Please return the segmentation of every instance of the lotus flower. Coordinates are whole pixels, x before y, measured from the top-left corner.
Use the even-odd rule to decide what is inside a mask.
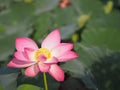
[[[59,4],[59,5],[61,8],[65,8],[70,4],[70,0],[61,0]]]
[[[14,57],[8,64],[9,67],[20,68],[25,68],[25,75],[30,77],[34,77],[35,76],[40,72],[48,72],[52,77],[58,81],[64,81],[64,72],[61,67],[56,64],[59,62],[65,62],[76,58],[79,56],[73,51],[70,50],[73,48],[73,44],[71,43],[60,43],[60,34],[59,30],[55,30],[49,34],[43,41],[41,45],[41,48],[38,48],[37,44],[32,40],[29,38],[24,37],[18,38],[16,40],[15,44],[16,48],[16,52],[14,53]]]

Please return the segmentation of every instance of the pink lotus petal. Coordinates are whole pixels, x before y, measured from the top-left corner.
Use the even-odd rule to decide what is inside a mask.
[[[68,61],[74,59],[78,57],[78,54],[72,51],[67,51],[66,53],[58,58],[59,62],[63,62]]]
[[[39,61],[38,65],[41,72],[48,72],[48,71],[50,67],[49,65],[44,64],[40,62]]]
[[[36,63],[34,62],[26,62],[19,60],[15,58],[14,58],[6,65],[10,67],[20,68],[24,68],[32,65]]]
[[[62,55],[66,52],[71,50],[73,48],[73,44],[69,43],[63,43],[59,45],[52,50],[52,55],[56,57],[60,57]]]
[[[50,50],[55,47],[60,43],[60,34],[59,30],[55,29],[57,30],[55,30],[48,35],[43,41],[41,47],[44,48],[48,48]]]
[[[31,66],[27,68],[26,67],[25,74],[26,76],[33,77],[37,75],[40,71],[37,64]]]
[[[46,59],[45,55],[41,54],[43,55],[39,55],[39,61],[43,62],[46,61],[47,57]]]
[[[24,38],[17,38],[16,41],[15,46],[16,44],[16,49],[19,51],[24,51],[24,48],[30,48],[35,50],[39,48],[38,47],[35,42],[31,39],[23,37]]]
[[[49,74],[58,81],[64,81],[64,71],[56,64],[52,64],[49,71]]]
[[[44,63],[49,64],[54,64],[58,62],[58,59],[55,57],[54,57],[49,60],[44,61]]]
[[[70,4],[70,0],[61,0],[61,1],[59,5],[61,8],[65,8]]]
[[[14,53],[15,58],[19,60],[28,61],[28,59],[24,53],[25,52],[18,51]]]
[[[63,3],[61,3],[58,5],[62,8],[68,7],[67,6],[67,5]]]
[[[35,51],[32,49],[28,48],[24,48],[24,52],[26,57],[31,61],[36,61],[35,56]]]

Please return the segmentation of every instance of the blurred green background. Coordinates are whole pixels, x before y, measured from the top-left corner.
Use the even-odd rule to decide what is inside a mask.
[[[24,76],[23,72],[24,70],[12,68],[7,67],[6,64],[13,58],[13,54],[15,50],[15,38],[20,37],[28,37],[36,41],[40,47],[41,41],[53,30],[57,28],[60,30],[61,34],[62,42],[70,42],[74,43],[74,50],[79,54],[79,58],[75,60],[64,63],[60,63],[60,66],[64,69],[66,77],[65,76],[65,81],[60,83],[55,81],[51,76],[47,75],[48,79],[49,90],[120,90],[120,85],[119,87],[120,81],[120,0],[70,0],[70,4],[63,8],[60,7],[60,2],[63,0],[0,0],[0,90],[44,90],[43,77],[41,73],[35,77],[31,78]]]

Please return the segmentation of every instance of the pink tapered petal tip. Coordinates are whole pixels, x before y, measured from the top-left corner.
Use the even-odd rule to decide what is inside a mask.
[[[35,50],[39,48],[38,47],[35,42],[31,39],[29,38],[23,37],[21,38],[16,38],[16,43],[15,41],[16,49],[19,51],[24,51],[24,48],[30,48]]]
[[[9,67],[14,67],[13,63],[11,61],[6,65]]]
[[[64,81],[64,71],[56,64],[52,64],[50,68],[49,73],[53,78],[60,82],[63,81]]]
[[[41,47],[44,48],[48,48],[50,50],[58,45],[59,45],[60,41],[60,33],[58,29],[57,29],[53,31],[43,40]]]
[[[36,63],[34,62],[28,62],[16,59],[17,58],[13,58],[7,65],[7,66],[17,68],[24,68],[32,65]]]
[[[58,58],[59,62],[64,62],[78,58],[78,54],[73,51],[67,51],[66,53]]]
[[[16,63],[18,63],[16,58],[14,58],[6,65],[9,67],[19,68],[19,64]]]
[[[59,45],[52,50],[52,54],[57,57],[61,57],[59,56],[64,55],[65,52],[69,51],[73,48],[73,44],[71,43],[60,43]]]

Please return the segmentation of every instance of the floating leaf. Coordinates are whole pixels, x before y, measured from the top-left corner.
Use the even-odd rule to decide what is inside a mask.
[[[43,90],[41,88],[33,85],[27,84],[22,84],[24,85],[20,85],[17,89],[18,90]]]
[[[31,3],[35,0],[24,0],[25,3]]]
[[[4,90],[4,89],[0,84],[0,90]]]
[[[117,90],[119,88],[118,85],[119,84],[118,81],[119,81],[118,79],[120,78],[118,73],[119,73],[120,68],[119,65],[120,53],[118,52],[114,52],[110,50],[109,50],[105,47],[91,46],[87,47],[84,45],[80,44],[76,43],[78,44],[75,44],[75,49],[80,56],[78,59],[79,60],[83,63],[84,67],[86,67],[86,69],[92,73],[92,77],[94,77],[93,82],[95,78],[96,84],[97,82],[98,89],[103,90],[113,90],[115,88]],[[82,79],[86,81],[86,84],[89,80],[89,77],[87,80],[87,77],[85,77]],[[111,78],[114,76],[117,78],[115,79]]]
[[[36,0],[35,5],[37,9],[36,8],[35,15],[37,15],[44,12],[52,10],[58,5],[59,0],[50,0],[52,1],[44,0],[40,1],[42,0]],[[50,2],[51,2],[51,3],[50,4]]]
[[[64,39],[68,39],[71,35],[72,37],[72,35],[78,28],[76,24],[77,23],[72,23],[74,24],[69,24],[65,26],[59,28],[61,33],[61,38]]]
[[[50,26],[50,18],[49,13],[42,13],[42,14],[35,18],[34,20],[34,24],[35,32],[33,37],[36,41],[37,38],[37,40],[41,40],[44,36],[47,32],[48,33]]]
[[[51,14],[52,19],[53,23],[53,25],[57,24],[57,27],[60,27],[71,24],[72,23],[76,23],[77,18],[79,15],[79,13],[76,13],[76,12],[73,6],[71,5],[69,6],[68,7],[63,9],[59,8],[56,8]],[[55,26],[55,28],[56,28],[56,27]]]
[[[85,67],[83,63],[82,63],[78,60],[75,60],[67,62],[66,63],[62,65],[62,68],[66,71],[68,71],[71,75],[73,77],[79,78],[80,79],[84,82],[86,87],[91,88],[96,90],[97,88],[91,77],[90,73],[88,73],[86,68]]]
[[[18,86],[25,84],[29,84],[33,85],[38,86],[41,88],[44,88],[43,75],[41,72],[40,74],[39,74],[35,77],[32,78],[24,76],[25,75],[20,75],[18,79]],[[47,79],[49,90],[58,90],[59,84],[59,82],[58,82],[48,74],[45,75],[47,75]]]
[[[14,73],[11,74],[1,75],[0,76],[0,84],[3,86],[4,90],[16,90],[17,86],[17,80],[16,82],[18,74]]]

